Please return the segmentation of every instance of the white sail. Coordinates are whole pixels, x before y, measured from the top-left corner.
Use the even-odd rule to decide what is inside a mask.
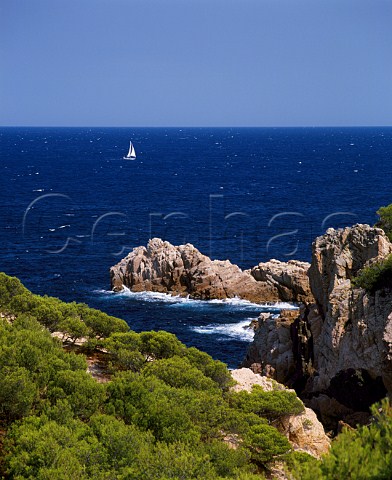
[[[136,158],[136,153],[133,145],[131,142],[130,151],[130,156],[134,158]]]
[[[135,159],[136,157],[136,153],[133,145],[131,141],[130,143],[129,150],[127,156],[122,158],[126,159]]]

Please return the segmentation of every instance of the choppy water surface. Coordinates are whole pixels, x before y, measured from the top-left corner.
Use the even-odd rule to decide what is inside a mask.
[[[164,329],[177,334],[182,341],[201,348],[235,368],[243,357],[252,332],[243,328],[263,310],[276,313],[281,306],[263,307],[239,300],[204,302],[155,294],[135,294],[128,292],[116,295],[109,292],[109,268],[134,247],[145,244],[151,236],[161,237],[175,244],[190,242],[212,258],[228,259],[246,269],[269,258],[310,260],[311,240],[328,228],[360,223],[375,223],[378,206],[391,203],[392,128],[340,129],[126,129],[122,128],[94,129],[4,128],[0,130],[1,152],[0,226],[1,246],[1,269],[20,278],[34,292],[58,296],[63,299],[81,301],[125,319],[134,330]],[[138,154],[136,162],[122,160],[131,138]]]

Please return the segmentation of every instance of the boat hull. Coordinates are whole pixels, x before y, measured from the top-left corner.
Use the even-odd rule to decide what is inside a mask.
[[[136,159],[136,155],[135,157],[130,157],[124,156],[123,159],[128,160],[135,160]]]

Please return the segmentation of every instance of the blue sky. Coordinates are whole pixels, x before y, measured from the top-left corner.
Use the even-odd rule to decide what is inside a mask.
[[[334,125],[392,125],[392,0],[0,0],[0,125],[65,126],[311,126]]]

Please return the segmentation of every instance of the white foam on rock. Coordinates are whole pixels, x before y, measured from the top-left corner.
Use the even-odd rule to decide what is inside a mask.
[[[294,304],[285,302],[267,303],[254,303],[237,297],[225,299],[200,300],[191,298],[188,296],[171,295],[166,293],[153,292],[149,291],[135,292],[124,286],[122,292],[116,292],[105,290],[95,290],[96,293],[100,294],[121,296],[136,300],[147,302],[159,302],[171,304],[171,306],[194,307],[199,307],[203,308],[211,306],[220,306],[233,308],[243,310],[278,312],[283,309],[291,309],[295,310],[299,307]]]

